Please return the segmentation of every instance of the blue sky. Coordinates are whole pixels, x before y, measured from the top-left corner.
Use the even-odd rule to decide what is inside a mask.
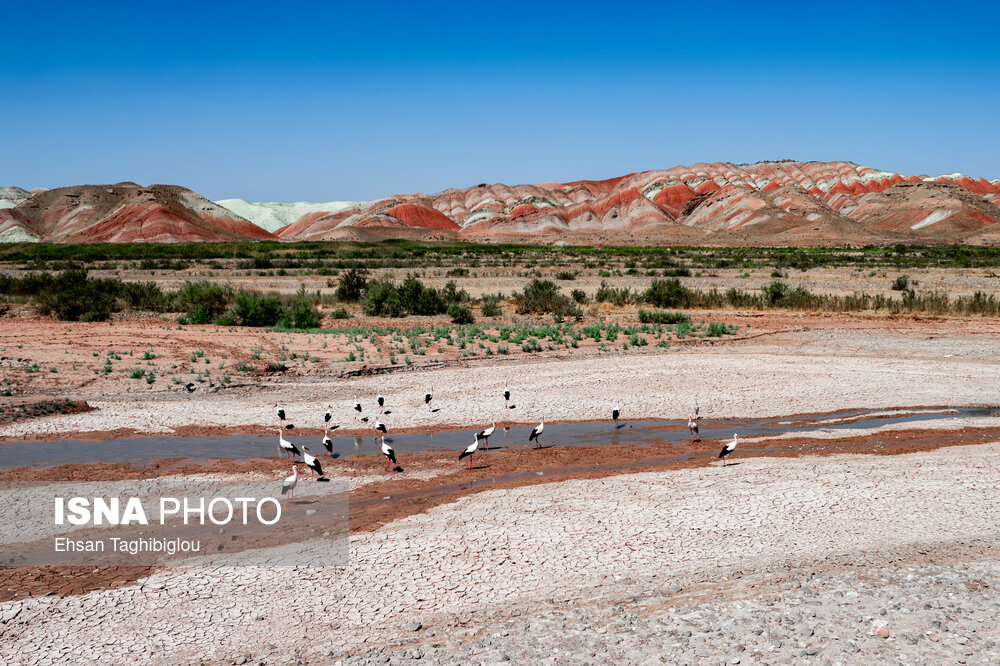
[[[905,173],[951,173],[1000,178],[1000,3],[929,4],[863,3],[503,3],[480,7],[470,3],[250,3],[238,5],[119,3],[39,3],[6,14],[0,58],[1,185],[47,186],[128,181],[183,184],[211,198],[241,197],[252,200],[324,200],[363,199],[487,182],[523,183],[607,178],[629,172],[706,161],[750,162],[763,159],[848,160]]]

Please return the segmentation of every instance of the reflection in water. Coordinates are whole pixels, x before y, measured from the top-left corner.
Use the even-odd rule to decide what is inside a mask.
[[[276,435],[236,435],[221,437],[171,437],[157,436],[117,439],[100,442],[72,441],[42,442],[15,442],[0,445],[0,469],[35,465],[84,464],[98,462],[119,462],[134,463],[167,458],[184,457],[197,461],[213,458],[234,459],[275,457]],[[701,439],[730,439],[736,430],[744,437],[825,430],[863,429],[908,422],[996,416],[996,410],[981,408],[847,410],[820,415],[755,419],[701,420]],[[672,444],[683,446],[691,442],[686,420],[630,421],[625,428],[617,428],[607,421],[546,424],[546,434],[557,446]],[[394,436],[393,449],[401,455],[437,449],[464,449],[476,429],[460,429],[433,433],[401,433]],[[381,455],[378,445],[361,435],[331,437],[333,457],[358,454]],[[510,436],[510,447],[528,446],[528,435],[535,424],[512,426],[517,432]],[[299,446],[314,440],[316,436],[285,437]],[[505,441],[512,428],[508,425],[503,428]]]

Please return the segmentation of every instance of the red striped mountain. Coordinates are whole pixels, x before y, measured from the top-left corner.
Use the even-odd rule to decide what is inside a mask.
[[[325,215],[311,214],[275,232],[284,239],[334,239],[431,236],[479,239],[552,241],[564,237],[570,242],[823,243],[860,243],[914,241],[959,241],[981,237],[990,243],[989,227],[1000,222],[1000,182],[956,174],[934,177],[901,175],[847,162],[804,162],[782,161],[751,164],[712,163],[630,174],[608,180],[511,186],[495,183],[437,193],[400,196]],[[393,214],[405,203],[422,212],[412,218]],[[423,226],[412,221],[417,218],[436,219],[440,224]]]
[[[6,235],[13,240],[26,240],[30,238],[59,243],[218,241],[223,240],[275,240],[275,236],[245,219],[183,187],[168,185],[154,185],[144,188],[130,181],[111,185],[89,185],[52,189],[35,194],[14,207],[0,210],[0,237]]]
[[[217,205],[182,187],[158,185],[143,188],[133,183],[40,190],[25,199],[26,191],[8,187],[0,204],[0,241],[97,242],[219,240],[237,239],[342,240],[418,239],[596,243],[813,244],[932,242],[1000,243],[1000,182],[956,174],[933,177],[897,174],[847,162],[809,162],[781,161],[750,164],[706,163],[629,174],[605,180],[525,185],[483,184],[428,194],[399,195],[370,202],[290,203],[253,203],[232,199]]]

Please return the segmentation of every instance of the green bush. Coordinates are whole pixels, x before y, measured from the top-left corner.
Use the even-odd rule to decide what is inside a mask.
[[[909,287],[909,280],[908,276],[904,275],[899,275],[891,284],[891,289],[894,291],[906,291]]]
[[[362,301],[362,309],[365,315],[372,316],[404,317],[406,312],[399,292],[389,278],[381,280],[368,282]]]
[[[595,301],[599,303],[609,302],[618,307],[625,305],[633,300],[633,295],[629,287],[625,287],[617,288],[609,286],[603,279],[599,288],[595,295]]]
[[[672,325],[683,322],[690,322],[690,317],[684,313],[676,312],[648,312],[639,308],[638,315],[640,323],[656,323],[666,325]]]
[[[728,324],[717,322],[710,322],[706,331],[706,337],[721,337],[725,335],[731,335],[736,333],[736,328],[726,325]]]
[[[560,292],[559,287],[553,282],[546,280],[535,279],[519,294],[515,295],[516,310],[520,314],[535,314],[550,313],[562,316],[576,316],[581,314],[579,307],[569,298]]]
[[[362,295],[366,289],[368,281],[363,272],[355,268],[352,268],[341,275],[335,294],[338,300],[345,302],[356,302],[360,300]]]
[[[662,280],[653,280],[643,296],[645,302],[658,307],[667,308],[689,307],[692,300],[692,292],[683,286],[677,278]]]
[[[175,302],[178,309],[186,311],[188,320],[195,325],[212,323],[216,318],[225,311],[229,303],[230,294],[228,290],[217,284],[203,280],[199,281],[185,281],[184,285],[175,293]]]
[[[448,316],[451,317],[452,322],[456,324],[471,324],[475,321],[472,313],[467,307],[456,304],[452,304],[447,311]]]
[[[369,282],[362,301],[362,309],[366,315],[373,316],[404,317],[408,314],[429,316],[446,313],[451,305],[469,301],[469,294],[464,290],[459,290],[454,282],[450,281],[440,290],[423,285],[417,278],[410,276],[398,287],[389,278]]]
[[[285,317],[285,309],[278,295],[263,295],[256,292],[240,291],[235,296],[232,304],[223,323],[254,327],[275,326],[282,322]]]
[[[285,311],[282,324],[286,327],[297,329],[307,329],[318,328],[321,320],[321,314],[309,300],[300,295],[295,298],[285,307]]]
[[[502,315],[501,301],[504,299],[501,293],[490,295],[485,295],[482,297],[480,309],[483,316],[486,317],[498,317]]]
[[[774,306],[779,304],[785,299],[789,292],[789,288],[787,284],[780,281],[776,280],[761,288],[765,299],[769,305]]]

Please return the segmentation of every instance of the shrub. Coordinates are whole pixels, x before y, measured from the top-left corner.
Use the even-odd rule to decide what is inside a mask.
[[[355,268],[352,268],[340,276],[335,294],[338,300],[345,302],[356,302],[360,300],[362,295],[367,287],[368,281],[363,272]]]
[[[497,293],[492,295],[486,294],[482,297],[480,309],[483,316],[488,317],[498,317],[502,315],[501,301],[503,301],[503,293]]]
[[[683,322],[690,323],[690,317],[684,313],[676,312],[648,312],[639,308],[638,315],[640,323],[656,323],[666,325],[672,325]]]
[[[630,288],[626,287],[617,288],[609,286],[603,279],[599,288],[595,295],[595,301],[599,303],[609,302],[618,307],[625,305],[633,300],[633,296]]]
[[[906,291],[909,286],[909,280],[908,276],[904,275],[899,275],[891,284],[891,289],[894,291]]]
[[[178,308],[187,312],[187,318],[191,324],[207,324],[212,322],[225,311],[229,301],[229,293],[219,285],[203,280],[201,281],[185,281],[184,285],[175,293],[175,301]]]
[[[724,335],[731,335],[736,333],[736,328],[726,325],[728,324],[717,322],[710,322],[706,331],[706,337],[721,337]]]
[[[555,283],[545,280],[535,279],[525,287],[522,293],[515,296],[516,309],[519,314],[530,314],[551,313],[563,316],[568,315],[575,316],[580,314],[579,307],[566,296],[560,292],[559,288]]]
[[[229,320],[232,324],[252,327],[275,326],[285,318],[285,311],[280,299],[277,295],[263,295],[256,292],[240,291],[236,295],[230,309],[227,313]]]
[[[667,308],[688,307],[692,300],[692,292],[683,286],[677,278],[662,280],[653,280],[643,296],[645,302],[658,307]]]
[[[372,281],[367,284],[362,302],[362,311],[369,316],[379,316],[400,317],[406,314],[399,292],[390,280],[385,280]]]
[[[297,293],[284,308],[283,325],[289,328],[302,329],[318,328],[321,320],[321,314],[307,297],[303,286],[300,287]]]
[[[333,318],[339,320],[349,319],[351,315],[349,313],[345,308],[339,308],[332,313]]]
[[[775,280],[762,288],[765,301],[772,306],[777,305],[783,301],[789,293],[789,289],[787,284],[783,282]]]
[[[575,289],[571,292],[571,296],[576,303],[581,304],[585,304],[588,302],[588,298],[586,292],[580,289]]]
[[[458,324],[471,324],[475,321],[471,311],[467,307],[456,304],[452,304],[447,311],[448,316],[451,317],[453,323]]]

